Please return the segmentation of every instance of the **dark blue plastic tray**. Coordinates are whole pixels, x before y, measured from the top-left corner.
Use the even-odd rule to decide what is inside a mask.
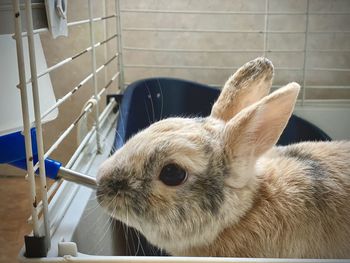
[[[152,123],[165,118],[173,116],[209,116],[211,108],[220,93],[219,89],[213,88],[206,85],[184,80],[169,78],[151,78],[135,82],[129,85],[125,91],[120,108],[120,113],[117,126],[120,136],[116,136],[115,145],[117,149],[121,147],[127,139],[137,132],[147,127]],[[278,142],[279,146],[304,141],[315,141],[330,140],[329,136],[319,128],[297,116],[293,115]]]
[[[212,106],[220,93],[219,89],[212,88],[206,85],[184,80],[169,78],[151,78],[138,81],[131,84],[126,88],[120,107],[120,113],[117,124],[117,131],[119,134],[115,139],[115,148],[118,149],[135,133],[147,127],[154,122],[168,117],[181,116],[185,117],[206,116],[210,114]],[[329,136],[317,127],[299,117],[293,115],[278,142],[279,145],[285,145],[302,141],[315,141],[330,140]],[[129,238],[126,240],[128,249],[125,253],[127,255],[137,255],[141,256],[148,255],[166,255],[166,253],[151,246],[142,235],[136,234],[135,230],[131,229],[127,231]],[[137,240],[140,240],[143,249],[138,249]]]

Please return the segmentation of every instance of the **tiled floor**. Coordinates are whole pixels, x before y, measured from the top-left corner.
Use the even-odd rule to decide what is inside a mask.
[[[23,244],[23,239],[24,235],[30,232],[30,226],[25,223],[30,213],[30,209],[27,192],[28,182],[22,177],[0,177],[0,248],[1,249],[0,256],[0,263],[6,263],[17,262],[16,259],[19,251]]]

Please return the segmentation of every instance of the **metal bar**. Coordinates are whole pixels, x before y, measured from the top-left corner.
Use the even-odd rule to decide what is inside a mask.
[[[128,64],[123,67],[128,68],[150,68],[171,69],[189,69],[210,70],[225,70],[238,69],[238,67],[219,66],[215,66],[185,65],[152,65],[132,64]],[[275,67],[276,70],[281,70],[302,71],[314,71],[332,71],[345,72],[349,72],[350,70],[350,69],[344,68],[307,68],[305,69],[304,67],[300,68],[286,67]]]
[[[25,71],[25,66],[23,50],[23,40],[21,36],[22,30],[21,21],[21,17],[19,4],[19,0],[13,0],[13,11],[15,22],[15,34],[17,54],[18,69],[19,73],[20,84],[19,84],[21,100],[21,104],[23,120],[23,131],[25,139],[26,160],[28,176],[30,197],[31,212],[33,220],[33,232],[34,236],[40,236],[38,220],[38,216],[36,208],[37,203],[34,172],[33,165],[33,160],[32,145],[30,131],[29,109],[28,104],[28,100],[26,80]]]
[[[138,64],[140,65],[132,64],[128,64],[123,66],[126,68],[148,68],[167,69],[196,69],[205,70],[209,69],[222,70],[227,70],[238,69],[238,67],[224,67],[206,66],[194,66],[176,65],[144,65]]]
[[[26,10],[26,20],[28,36],[28,42],[30,63],[30,67],[32,79],[32,86],[33,100],[35,120],[38,156],[40,172],[39,172],[42,203],[43,203],[43,218],[46,242],[49,249],[51,246],[50,229],[50,225],[48,211],[47,186],[46,179],[46,174],[44,158],[43,159],[44,152],[43,139],[41,118],[40,107],[39,90],[38,85],[37,72],[35,50],[34,38],[33,29],[33,18],[32,13],[31,0],[25,0]]]
[[[302,91],[302,98],[301,100],[302,106],[305,101],[306,91],[306,74],[307,68],[306,70],[307,60],[307,49],[308,41],[309,23],[309,14],[308,16],[309,10],[309,0],[307,0],[307,8],[306,13],[307,13],[306,17],[305,30],[305,37],[304,48],[304,52],[303,71],[303,81],[302,88],[301,93]]]
[[[10,5],[12,4],[7,4],[5,5],[1,5],[0,7],[0,11],[11,11],[13,10],[13,6]],[[45,4],[43,3],[32,3],[31,5],[32,9],[41,9],[45,8]],[[24,4],[20,4],[20,10],[24,10],[25,9],[25,5]]]
[[[163,10],[143,9],[121,9],[121,12],[126,13],[161,13],[184,14],[188,14],[209,15],[265,15],[265,11],[219,11],[197,10]],[[309,14],[312,15],[349,15],[350,13],[350,12],[313,12]],[[269,15],[306,15],[306,13],[304,12],[270,12]]]
[[[95,40],[95,35],[93,23],[92,18],[93,20],[93,13],[92,0],[88,0],[88,6],[90,22],[89,24],[90,38],[90,44],[92,48],[91,56],[92,70],[93,78],[92,76],[93,83],[93,87],[94,99],[96,99],[97,101],[98,91],[97,77],[96,66],[96,51],[94,46]],[[95,106],[95,119],[94,124],[96,127],[96,137],[97,153],[101,153],[102,149],[100,141],[100,136],[99,129],[100,131],[99,116],[99,107],[98,102]]]
[[[274,34],[305,34],[305,31],[278,31],[252,30],[231,30],[209,29],[202,29],[180,28],[152,28],[132,27],[128,27],[123,29],[123,31],[135,31],[156,32],[180,32],[201,33],[227,33],[238,34],[242,33],[249,34],[263,34],[267,33]],[[308,31],[308,33],[317,34],[323,34],[344,33],[350,33],[350,31]]]
[[[80,83],[69,92],[61,98],[57,100],[57,102],[53,105],[42,115],[42,119],[46,117],[49,114],[55,109],[63,103],[69,98],[76,92],[88,81],[92,78],[93,74],[91,72],[87,77],[83,79]],[[99,72],[110,63],[118,56],[118,53],[115,54],[115,55],[97,69],[96,72],[97,73]]]
[[[238,34],[236,33],[257,34],[263,34],[267,33],[276,34],[303,34],[306,32],[304,31],[275,31],[253,30],[230,30],[208,29],[202,29],[180,28],[145,28],[130,27],[126,28],[123,28],[123,31],[141,31],[162,32],[181,32],[202,33],[231,33]],[[316,32],[313,33],[329,33],[327,32],[319,31],[321,32]]]
[[[350,89],[350,86],[337,86],[331,85],[333,86],[327,85],[329,86],[325,85],[309,85],[305,87],[308,89]],[[271,87],[276,88],[282,87],[282,85],[278,86],[279,85],[274,85]]]
[[[93,189],[96,189],[97,187],[96,178],[89,176],[83,174],[66,168],[65,167],[61,167],[58,173],[58,176],[63,179],[69,181],[76,183],[80,184],[78,185],[83,185]]]
[[[174,52],[195,53],[260,53],[262,49],[250,50],[220,50],[192,49],[178,49],[156,48],[151,48],[133,47],[127,46],[122,48],[125,50],[137,51],[156,52]],[[345,49],[344,50],[328,49],[309,49],[306,51],[311,52],[350,52],[350,48],[349,50]],[[290,53],[305,52],[304,48],[301,50],[266,50],[266,52],[271,53]]]
[[[104,20],[103,23],[103,31],[104,39],[107,39],[108,33],[108,29],[107,24],[108,26],[107,20]],[[107,3],[106,5],[107,0],[103,0],[105,1],[102,1],[103,11],[103,16],[107,16],[108,12]],[[104,60],[107,60],[108,58],[108,52],[107,45],[104,45],[103,52],[104,56]],[[105,69],[104,72],[104,85],[106,85],[108,77],[108,69]]]
[[[346,90],[349,89],[350,91],[350,86],[337,86],[323,85],[325,86],[317,85],[310,85],[306,87],[308,88],[306,89],[327,89],[331,90],[336,89],[342,89]],[[221,87],[222,85],[222,83],[217,83],[215,84],[207,84],[207,85],[215,87]],[[271,88],[276,89],[280,88],[284,85],[280,84],[282,85],[272,85]],[[129,84],[131,83],[127,83],[125,84]]]
[[[151,65],[131,64],[127,64],[129,65],[124,65],[125,68],[147,68],[176,69],[190,69],[209,70],[230,70],[237,69],[240,67],[232,66],[234,67],[220,66],[203,66],[197,65],[199,66],[193,65]],[[302,68],[295,68],[281,67],[277,67],[276,70],[287,70],[300,71],[304,69]]]
[[[120,72],[117,72],[110,80],[103,89],[99,92],[98,97],[99,100],[100,98],[103,94],[110,86],[120,74]]]
[[[124,47],[124,50],[137,51],[156,52],[175,52],[194,53],[260,53],[262,49],[250,50],[220,50],[200,49],[179,49],[159,48],[149,48],[133,47],[128,46]],[[303,52],[303,50],[294,50],[296,51],[289,50],[285,50],[281,52]]]
[[[264,36],[263,54],[264,57],[266,57],[266,55],[268,47],[268,34],[269,16],[269,0],[265,0],[265,8],[264,31],[265,31]]]
[[[48,68],[43,72],[37,75],[37,78],[39,78],[66,64],[70,62],[88,52],[92,50],[92,48],[91,46],[85,49],[86,50],[81,51],[74,55],[59,62],[52,66]],[[114,35],[108,38],[103,41],[99,42],[94,45],[95,48],[100,46],[106,43],[117,36],[117,34]],[[27,84],[31,82],[31,79],[29,79],[28,81],[27,79]]]
[[[340,107],[344,107],[348,108],[349,107],[350,99],[307,99],[304,103],[304,107],[305,105],[316,106],[329,107],[331,108],[335,106],[338,108]],[[296,104],[297,106],[301,105],[300,100],[298,100]]]
[[[308,33],[313,34],[333,34],[335,33],[348,34],[350,33],[350,31],[346,30],[342,31],[341,30],[337,31],[338,30],[335,30],[331,31],[308,31]]]
[[[120,73],[119,76],[119,89],[123,92],[125,88],[124,83],[124,72],[123,53],[122,29],[122,24],[121,15],[120,10],[121,12],[120,6],[120,2],[119,0],[115,0],[115,11],[118,17],[116,20],[116,28],[118,36],[117,41],[118,55],[119,53],[118,62],[118,68]]]
[[[83,20],[75,21],[67,23],[67,26],[70,27],[85,24],[90,23],[90,19],[85,19]],[[102,17],[92,18],[93,22],[104,21],[102,20],[109,19],[115,17],[117,17],[118,16],[114,14],[106,17]],[[37,29],[33,30],[33,33],[36,34],[48,31],[48,28],[39,28],[41,29]],[[22,37],[23,37],[27,36],[27,32],[22,32]]]
[[[310,71],[328,71],[343,72],[350,72],[350,68],[324,68],[318,67],[320,68],[308,68],[305,70]]]
[[[90,17],[89,19],[81,20],[67,23],[67,25],[68,27],[73,26],[84,24],[90,23]],[[107,17],[102,17],[92,18],[92,22],[103,21],[103,20],[113,18],[118,16],[114,14],[113,15],[105,16]]]
[[[342,49],[344,50],[338,49],[307,49],[308,52],[330,52],[328,53],[335,52],[350,52],[350,49]]]
[[[323,86],[319,85],[310,85],[306,87],[309,89],[350,89],[350,86],[346,86],[326,85]],[[220,87],[224,84],[222,83],[207,83],[205,84],[214,87]],[[272,85],[271,88],[279,88],[283,86],[282,84],[280,85]],[[125,85],[129,85],[132,83],[130,82],[125,82]]]

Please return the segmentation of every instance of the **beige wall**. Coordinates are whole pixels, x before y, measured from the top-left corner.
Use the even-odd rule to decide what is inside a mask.
[[[165,65],[210,66],[234,68],[251,59],[263,54],[264,44],[264,33],[169,32],[135,31],[127,30],[124,34],[124,47],[175,49],[230,50],[243,50],[251,52],[219,52],[214,53],[204,52],[150,52],[130,50],[125,50],[125,63],[134,67],[126,69],[126,81],[130,82],[140,78],[151,76],[174,76],[198,81],[209,84],[221,85],[231,73],[233,69],[159,69],[147,69],[135,66],[140,64],[155,65]],[[237,0],[204,1],[184,0],[175,1],[159,0],[145,1],[130,0],[122,2],[123,9],[151,9],[172,10],[228,11],[251,12],[258,12],[264,15],[250,14],[245,15],[229,14],[217,14],[145,13],[123,12],[123,28],[166,28],[189,29],[209,29],[215,31],[264,31],[266,1],[256,0],[247,1]],[[308,33],[307,50],[314,50],[307,53],[306,68],[331,68],[350,69],[350,63],[350,0],[309,0],[308,30],[311,32],[318,31],[331,33]],[[277,67],[274,85],[282,85],[289,81],[303,82],[304,53],[306,22],[307,0],[269,0],[269,13],[284,12],[300,13],[292,15],[268,15],[268,31],[275,31],[267,35],[267,55]],[[305,77],[307,86],[313,85],[349,86],[350,80],[349,71],[314,71],[308,70]],[[306,91],[307,98],[350,98],[350,92],[341,88],[329,90],[313,88]],[[323,15],[314,12],[342,12],[346,14]],[[347,33],[332,33],[336,31],[347,31]],[[296,33],[280,33],[285,31],[298,32]],[[282,50],[290,52],[278,52]]]
[[[202,0],[179,0],[175,1],[163,0],[121,0],[122,13],[123,39],[125,71],[125,81],[128,83],[141,78],[157,76],[169,76],[187,79],[209,84],[222,85],[236,67],[249,60],[263,54],[264,40],[265,15],[251,14],[199,14],[195,12],[185,14],[181,13],[131,12],[132,9],[204,11],[232,11],[265,13],[266,2],[261,0],[222,0],[218,1]],[[320,31],[324,33],[309,33],[307,41],[307,51],[306,67],[350,69],[350,0],[309,0],[308,31]],[[278,86],[290,81],[303,82],[303,75],[305,39],[307,0],[269,0],[269,13],[280,12],[296,12],[300,14],[288,15],[268,15],[268,31],[275,31],[267,35],[266,56],[272,60],[277,68],[274,84]],[[49,33],[42,34],[41,38],[48,65],[52,65],[90,46],[88,24],[70,28],[68,38],[51,39]],[[307,98],[319,98],[328,99],[337,98],[350,99],[350,89],[335,86],[349,86],[350,80],[349,71],[308,71],[306,73],[306,86],[334,86],[330,89],[320,88],[307,89]],[[45,125],[44,129],[46,149],[63,132],[79,113],[84,102],[91,96],[92,86],[90,80],[74,97],[59,108],[59,116],[56,121]],[[61,97],[79,83],[91,70],[91,52],[50,74],[56,97]],[[87,0],[69,1],[69,22],[88,18]],[[66,162],[76,147],[75,130],[51,157]],[[212,32],[161,32],[138,30],[136,28],[169,28],[202,30],[212,30]],[[100,16],[104,14],[102,0],[94,0],[94,16]],[[104,40],[103,22],[96,22],[96,41]],[[183,49],[178,52],[131,50],[129,48],[170,49]],[[106,60],[103,47],[98,47],[97,65],[101,65]],[[116,40],[112,40],[107,47],[109,58],[116,50]],[[110,19],[108,25],[109,36],[115,32],[115,19]],[[215,69],[184,69],[173,67],[178,66],[215,67]],[[109,68],[107,80],[117,71],[116,60]],[[114,1],[107,0],[107,14],[114,13]],[[105,84],[105,73],[100,73],[98,80],[100,90]],[[346,14],[313,14],[316,12],[342,12]],[[261,31],[254,33],[235,33],[226,31]],[[183,50],[205,50],[213,52],[194,52]],[[147,68],[143,65],[156,65],[156,68]],[[289,30],[296,33],[280,33]],[[116,85],[111,90],[116,91]],[[165,68],[170,65],[174,68]],[[348,31],[344,33],[336,31]],[[103,99],[101,105],[105,105]],[[2,167],[2,173],[6,173]]]

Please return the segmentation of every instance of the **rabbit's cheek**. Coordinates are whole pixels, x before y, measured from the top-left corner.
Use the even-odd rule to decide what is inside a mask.
[[[203,212],[208,213],[214,215],[218,214],[220,208],[224,200],[223,185],[223,181],[219,178],[211,177],[207,178],[205,177],[203,178],[201,177],[196,180],[195,184],[191,185],[190,189],[194,196],[198,206]]]
[[[190,190],[189,192],[193,193],[196,198],[197,202],[202,211],[214,215],[218,214],[219,210],[222,205],[224,201],[224,191],[223,193],[224,185],[224,180],[227,175],[227,171],[225,161],[221,158],[216,158],[213,154],[210,158],[209,163],[204,173],[200,175],[196,176],[196,180],[190,185]]]

